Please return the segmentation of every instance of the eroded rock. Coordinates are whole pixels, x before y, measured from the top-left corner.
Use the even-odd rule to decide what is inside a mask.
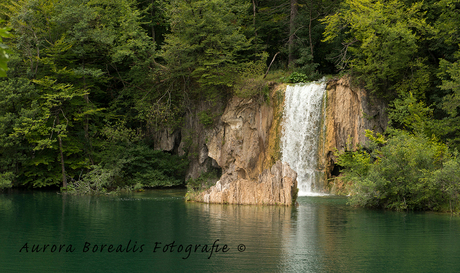
[[[344,77],[337,80],[329,81],[327,88],[327,99],[326,103],[327,107],[325,112],[326,120],[323,127],[322,136],[319,152],[320,158],[319,169],[325,171],[325,188],[327,188],[327,181],[332,177],[336,167],[336,159],[335,152],[347,149],[354,150],[359,145],[365,146],[367,139],[365,136],[365,130],[369,129],[381,133],[385,131],[388,123],[388,117],[386,113],[387,104],[382,100],[370,95],[365,89],[353,86],[349,77]]]
[[[260,174],[257,180],[239,178],[232,181],[223,182],[220,180],[213,186],[207,190],[192,197],[194,201],[209,203],[232,204],[245,204],[268,205],[291,205],[295,202],[297,191],[297,174],[290,168],[288,164],[277,161],[270,170],[266,169]]]

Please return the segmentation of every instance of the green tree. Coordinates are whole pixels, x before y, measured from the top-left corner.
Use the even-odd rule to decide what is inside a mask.
[[[431,173],[431,174],[424,182],[429,184],[436,185],[441,193],[441,199],[448,201],[450,211],[452,212],[459,209],[460,189],[459,176],[460,178],[460,160],[457,155],[443,164],[443,168],[437,170]]]
[[[2,158],[8,153],[16,153],[16,162],[10,164],[5,173],[12,170],[17,183],[36,187],[61,184],[65,187],[69,179],[73,180],[89,170],[90,166],[102,160],[99,151],[105,139],[99,133],[105,121],[123,119],[138,121],[132,126],[141,126],[141,122],[134,107],[136,98],[134,90],[145,83],[151,84],[148,80],[149,66],[152,59],[154,44],[141,26],[141,12],[137,10],[134,1],[122,0],[109,2],[96,0],[67,0],[63,1],[44,0],[10,1],[2,4],[15,37],[7,41],[17,50],[17,56],[11,60],[11,81],[6,81],[3,96],[14,98],[5,100],[5,109],[0,118],[12,125],[2,137],[2,142],[12,139],[21,144],[18,150],[2,149]],[[21,97],[25,90],[31,90],[27,96]],[[17,82],[22,83],[15,88],[10,88]],[[15,117],[18,122],[12,122],[10,117]],[[128,106],[118,108],[119,103]]]
[[[419,53],[421,42],[434,33],[433,29],[427,24],[422,9],[422,1],[407,5],[398,0],[381,1],[365,0],[346,0],[343,7],[336,14],[327,16],[324,20],[326,27],[324,41],[330,41],[338,37],[344,30],[344,46],[338,58],[338,66],[342,69],[349,65],[352,71],[365,83],[367,90],[378,91],[380,95],[391,99],[397,97],[398,85],[402,91],[408,92],[414,84],[405,84],[405,81],[410,81],[414,78],[423,79],[427,77],[426,73],[415,74],[414,71],[424,71],[424,60]]]
[[[459,128],[460,117],[458,109],[460,105],[460,75],[458,70],[460,67],[460,61],[450,62],[444,59],[440,59],[440,71],[439,76],[442,80],[442,83],[439,87],[447,93],[440,100],[437,106],[447,114],[440,120],[436,123],[436,128],[439,133],[449,144],[458,149],[460,148],[460,139]]]
[[[285,46],[287,39],[289,36],[289,28],[288,30],[290,15],[290,2],[281,0],[271,0],[267,1],[255,1],[253,5],[256,7],[255,19],[254,25],[257,34],[255,41],[261,45],[262,49],[266,51],[272,57],[279,52],[282,52],[282,56],[278,56],[278,60],[282,59],[286,52]],[[288,66],[286,56],[280,63],[286,62],[286,64],[279,65],[280,69]]]
[[[395,131],[393,136],[384,141],[382,137],[374,138],[369,131],[367,135],[374,143],[369,147],[371,151],[364,149],[360,149],[356,151],[347,151],[339,156],[339,164],[344,167],[344,179],[352,183],[351,190],[352,196],[350,200],[351,204],[367,207],[384,208],[399,210],[441,210],[452,196],[453,192],[444,184],[449,182],[440,182],[439,178],[445,175],[451,176],[450,170],[446,169],[446,173],[438,173],[442,168],[444,163],[449,161],[451,157],[446,146],[435,139],[430,139],[423,136],[412,135],[402,131]],[[432,177],[435,172],[438,178]],[[445,191],[445,196],[441,193]]]
[[[167,73],[175,78],[187,78],[194,81],[207,90],[213,90],[210,92],[217,92],[216,87],[228,88],[233,86],[243,64],[249,62],[248,52],[252,51],[252,39],[245,36],[244,28],[242,22],[249,6],[236,1],[210,0],[212,1],[194,0],[192,1],[172,1],[169,10],[169,15],[171,22],[171,34],[166,35],[165,42],[161,56],[167,64]]]
[[[5,28],[0,28],[0,77],[6,77],[7,67],[7,63],[9,56],[11,53],[7,45],[3,44],[3,38],[9,38],[13,36],[9,33],[9,28],[3,27]],[[1,19],[0,22],[1,24]]]
[[[37,95],[36,91],[28,79],[7,79],[0,82],[0,166],[0,175],[3,181],[3,187],[10,186],[16,181],[17,177],[24,173],[24,168],[28,160],[27,156],[33,153],[32,149],[26,145],[26,141],[23,139],[14,135],[14,128],[19,127],[22,119],[28,117],[32,117],[38,109],[30,109],[29,104]]]

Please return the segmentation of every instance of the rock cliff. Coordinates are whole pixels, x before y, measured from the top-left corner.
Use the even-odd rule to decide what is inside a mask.
[[[184,127],[179,131],[162,131],[157,133],[156,142],[159,149],[180,154],[187,153],[191,161],[186,179],[196,179],[205,173],[219,169],[219,174],[206,182],[209,188],[203,191],[192,192],[187,195],[190,200],[211,203],[246,204],[276,204],[291,205],[297,196],[296,173],[286,164],[279,161],[280,155],[279,145],[282,123],[283,101],[286,85],[279,85],[273,88],[269,103],[262,103],[254,99],[231,98],[226,104],[218,103],[200,102],[186,114]],[[327,93],[323,110],[323,121],[318,152],[319,158],[318,170],[325,172],[323,188],[333,193],[340,191],[340,180],[330,180],[339,174],[335,154],[335,150],[354,149],[358,144],[365,145],[366,139],[364,135],[366,128],[382,133],[386,128],[388,120],[385,110],[387,106],[384,102],[371,96],[362,88],[354,87],[348,77],[330,80],[327,86]],[[200,119],[200,113],[206,112],[214,120],[212,125],[204,126]]]
[[[238,178],[234,180],[223,182],[217,181],[216,185],[203,192],[189,195],[192,200],[207,203],[236,204],[278,205],[291,205],[296,201],[297,185],[296,178],[297,174],[290,168],[288,164],[278,161],[272,166],[271,170],[266,169],[259,175],[257,180],[252,179]]]
[[[276,98],[272,97],[271,107],[268,102],[262,103],[253,99],[245,99],[234,97],[230,99],[222,115],[213,129],[205,130],[206,141],[201,158],[210,158],[222,171],[222,175],[217,183],[209,189],[203,192],[193,194],[189,194],[189,198],[196,201],[212,203],[247,204],[274,204],[291,205],[295,199],[297,190],[296,173],[286,164],[277,161],[276,154],[279,129],[280,115],[274,112],[282,105],[282,101],[272,101]],[[285,86],[275,88],[273,94],[284,91]]]
[[[368,129],[381,133],[385,131],[388,121],[386,110],[387,106],[385,102],[371,95],[365,89],[353,86],[349,77],[342,78],[329,81],[327,87],[327,94],[325,116],[326,117],[323,128],[319,152],[320,156],[319,168],[325,171],[326,175],[325,188],[330,190],[335,193],[337,185],[327,185],[330,178],[339,174],[337,165],[335,165],[336,161],[335,151],[343,151],[346,149],[355,149],[358,144],[365,146],[367,140],[365,136],[365,130]]]

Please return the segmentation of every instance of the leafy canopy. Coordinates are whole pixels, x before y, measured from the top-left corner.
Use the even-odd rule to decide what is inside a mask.
[[[419,69],[421,65],[418,60],[420,44],[427,34],[433,32],[432,28],[427,24],[422,10],[422,2],[416,2],[411,5],[406,5],[400,0],[379,1],[371,0],[345,0],[340,11],[323,19],[326,25],[324,41],[331,41],[339,37],[342,32],[346,37],[343,42],[344,46],[338,60],[339,67],[343,69],[348,66],[365,82],[367,90],[378,91],[383,95],[390,90],[397,84],[402,82],[407,74]]]

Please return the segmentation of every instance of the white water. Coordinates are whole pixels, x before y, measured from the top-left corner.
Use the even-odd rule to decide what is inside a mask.
[[[318,155],[318,143],[320,133],[321,115],[321,109],[326,86],[326,82],[324,80],[303,85],[288,86],[285,93],[285,97],[283,133],[281,140],[281,145],[282,161],[288,163],[293,170],[297,172],[297,180],[299,191],[298,196],[307,196],[324,195],[315,188],[315,183],[320,177],[320,173],[317,169]]]

